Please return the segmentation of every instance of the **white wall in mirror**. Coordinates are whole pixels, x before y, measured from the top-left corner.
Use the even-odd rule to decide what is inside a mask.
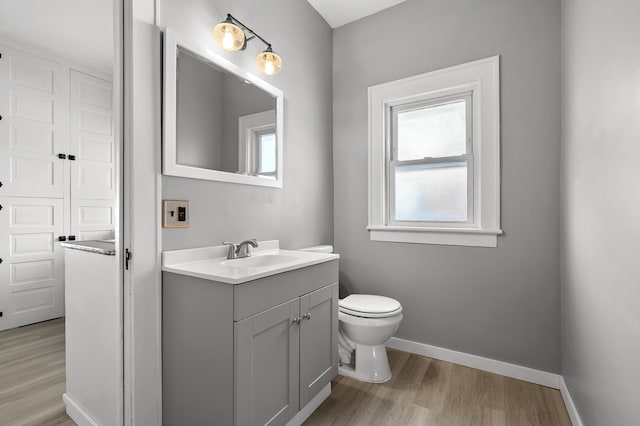
[[[164,95],[163,174],[173,176],[279,188],[283,187],[283,92],[199,44],[168,28],[165,30],[164,57]]]

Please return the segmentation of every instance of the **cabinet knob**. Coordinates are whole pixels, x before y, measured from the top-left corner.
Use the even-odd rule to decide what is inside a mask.
[[[304,314],[302,318],[308,320],[312,319],[311,318],[311,314],[309,313],[305,313],[307,314]]]
[[[67,240],[66,236],[59,236],[58,239],[58,241],[65,241]]]
[[[297,317],[293,319],[292,322],[292,323],[296,324],[300,324],[301,320],[301,318],[299,317]]]

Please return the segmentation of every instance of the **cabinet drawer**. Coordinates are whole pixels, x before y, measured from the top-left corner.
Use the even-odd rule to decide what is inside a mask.
[[[328,285],[338,283],[338,260],[327,262],[267,277],[234,286],[234,320],[238,321],[295,298]]]

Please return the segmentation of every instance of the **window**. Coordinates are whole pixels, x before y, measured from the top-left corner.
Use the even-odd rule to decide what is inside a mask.
[[[369,88],[369,228],[371,240],[419,243],[484,246],[496,246],[499,230],[499,93],[498,56]]]
[[[263,112],[239,117],[239,171],[246,174],[263,177],[271,179],[277,179],[277,149],[276,122],[275,109]]]
[[[250,173],[263,177],[276,178],[276,139],[275,128],[260,132],[254,132],[252,136],[253,141],[252,146],[252,151],[250,154],[252,164]]]

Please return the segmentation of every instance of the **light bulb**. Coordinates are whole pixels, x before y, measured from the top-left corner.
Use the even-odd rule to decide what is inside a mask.
[[[272,60],[267,60],[265,63],[265,73],[268,75],[273,75],[274,71],[274,65]]]
[[[231,50],[234,46],[234,39],[232,31],[228,29],[226,29],[224,33],[223,40],[223,48],[227,50]]]

